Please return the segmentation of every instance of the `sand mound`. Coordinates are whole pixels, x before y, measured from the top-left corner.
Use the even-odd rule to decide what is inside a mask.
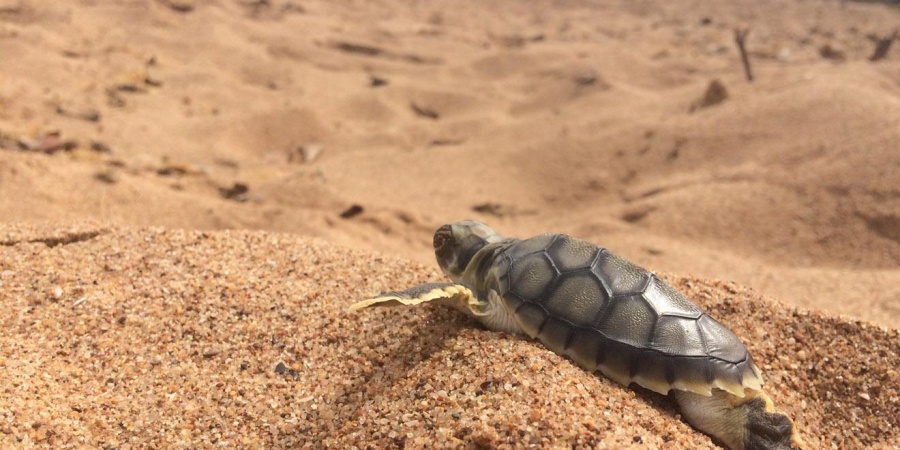
[[[708,438],[679,421],[674,405],[662,396],[629,390],[585,372],[537,344],[483,330],[455,312],[435,308],[378,310],[352,316],[344,310],[350,303],[371,293],[440,278],[434,270],[400,260],[285,234],[137,229],[82,224],[64,228],[5,225],[0,231],[0,437],[4,446],[58,448],[152,448],[175,445],[193,448],[296,448],[304,446],[335,448],[509,447],[640,448],[717,448]],[[898,444],[900,332],[860,322],[789,308],[736,285],[687,277],[665,276],[744,339],[765,372],[768,389],[776,403],[797,422],[811,448],[891,448]]]
[[[900,325],[900,193],[897,188],[900,103],[898,43],[880,61],[869,61],[878,40],[891,35],[900,21],[897,7],[859,2],[742,0],[725,4],[692,0],[526,2],[515,0],[484,2],[385,0],[364,2],[296,1],[107,0],[72,3],[37,0],[0,0],[0,218],[13,222],[45,220],[60,224],[87,219],[125,225],[197,229],[262,229],[317,237],[431,263],[430,236],[440,224],[472,217],[490,223],[506,234],[522,236],[557,230],[595,241],[654,269],[731,280],[794,304],[857,317],[896,328]],[[734,28],[750,28],[747,44],[756,77],[753,84],[745,82],[733,36]],[[719,101],[697,106],[715,82]]]

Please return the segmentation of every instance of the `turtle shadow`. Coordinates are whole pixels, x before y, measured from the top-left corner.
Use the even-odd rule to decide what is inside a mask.
[[[388,330],[382,345],[374,355],[367,355],[365,366],[360,365],[358,374],[351,378],[350,384],[344,384],[329,400],[338,407],[333,408],[334,415],[330,421],[332,429],[340,434],[348,433],[360,427],[359,421],[369,404],[378,404],[380,399],[389,397],[389,392],[397,387],[398,383],[415,378],[420,366],[441,350],[466,328],[478,327],[477,322],[454,310],[438,306],[431,306],[407,312],[387,312],[374,320],[385,320]],[[401,314],[413,314],[416,330],[410,333],[402,328],[405,319],[400,319]],[[421,384],[425,382],[420,377],[417,382]]]
[[[681,412],[680,407],[672,395],[664,395],[641,386],[635,383],[631,383],[626,389],[631,389],[636,393],[636,397],[642,400],[667,417],[674,421],[681,422],[687,427],[695,432],[708,437],[713,444],[723,449],[729,449],[728,445],[716,437],[699,431],[686,421]]]
[[[672,395],[664,395],[641,386],[636,383],[632,382],[627,387],[615,384],[623,389],[634,391],[636,398],[651,406],[663,416],[669,418],[673,421],[680,422],[692,429],[694,428],[684,420],[681,414],[680,407]],[[728,447],[711,437],[710,438],[718,445],[724,448]],[[601,373],[595,373],[595,376],[604,377]]]
[[[365,413],[383,402],[394,402],[398,385],[409,385],[410,391],[429,382],[420,375],[422,371],[421,366],[450,345],[467,329],[485,329],[477,321],[454,310],[430,304],[426,307],[406,310],[392,309],[377,313],[370,319],[383,321],[383,327],[378,333],[382,341],[376,352],[365,355],[365,364],[354,364],[354,372],[348,379],[350,383],[341,383],[324,403],[331,412],[330,417],[325,423],[329,435],[344,436],[372,426],[361,422],[372,418]],[[613,383],[619,388],[634,391],[637,398],[647,403],[664,415],[680,422],[678,405],[671,397],[662,395],[641,387],[633,383],[627,387]],[[371,441],[380,448],[400,448],[404,443],[384,437]],[[521,337],[501,334],[500,339],[523,341]],[[361,334],[347,340],[353,346],[352,341],[367,342]],[[591,373],[585,370],[585,375],[608,379],[599,372]],[[523,339],[533,345],[542,346],[539,342],[528,339]],[[553,355],[570,363],[576,364],[564,356]]]

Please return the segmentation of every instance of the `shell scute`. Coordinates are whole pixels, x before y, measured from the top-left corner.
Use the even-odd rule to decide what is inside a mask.
[[[734,364],[714,358],[708,360],[709,362],[711,373],[714,374],[712,381],[713,386],[731,393],[738,397],[744,397],[743,386],[743,381],[745,369],[744,364]]]
[[[699,357],[695,358],[682,358],[677,361],[677,364],[672,364],[673,378],[673,387],[679,389],[707,395],[710,393],[713,376],[710,367],[708,358],[704,357]]]
[[[748,352],[738,337],[732,332],[710,316],[704,314],[697,322],[699,328],[705,341],[707,351],[709,355],[734,364],[744,361],[748,357]]]
[[[509,282],[510,276],[509,269],[511,264],[511,260],[509,256],[504,256],[498,260],[494,266],[490,270],[497,276],[499,285],[499,293],[505,294],[509,289]]]
[[[509,290],[527,301],[535,301],[541,298],[547,287],[557,276],[558,272],[545,253],[533,253],[518,259],[513,259],[509,269]]]
[[[570,357],[582,368],[592,371],[596,369],[598,364],[598,355],[605,339],[600,334],[593,330],[582,328],[576,328],[573,335],[570,339],[569,346],[566,350],[566,355]]]
[[[538,337],[545,345],[549,349],[558,354],[565,354],[566,347],[575,329],[569,324],[561,320],[555,318],[551,315],[544,323],[539,332]]]
[[[589,271],[582,270],[578,272],[563,273],[556,285],[547,294],[542,303],[548,312],[555,317],[564,318],[576,326],[590,326],[609,303],[609,297],[602,283],[594,274]]]
[[[643,292],[649,281],[650,273],[627,260],[607,251],[602,251],[592,267],[593,271],[602,279],[608,287],[613,296]]]
[[[507,253],[512,260],[515,261],[528,255],[546,250],[558,237],[560,235],[550,234],[545,234],[526,239],[518,242],[507,251]]]
[[[651,275],[650,281],[643,294],[645,298],[659,316],[676,316],[694,319],[698,319],[702,314],[701,309],[667,283],[664,283],[655,276]]]
[[[664,316],[659,318],[654,330],[653,338],[650,342],[650,348],[671,355],[694,356],[706,356],[706,352],[703,339],[700,334],[697,321],[693,319],[674,316]]]
[[[672,388],[673,376],[669,368],[671,364],[671,358],[657,352],[648,351],[644,351],[633,358],[631,370],[632,379],[637,383],[642,386],[664,395]]]
[[[548,255],[553,260],[560,272],[572,271],[589,268],[592,264],[600,250],[597,246],[589,242],[567,236],[561,236],[551,244],[547,250]]]
[[[615,298],[610,304],[607,312],[600,320],[595,328],[609,338],[629,345],[638,349],[645,348],[651,339],[656,318],[656,314],[642,296],[638,295],[627,296]]]
[[[632,364],[634,353],[633,349],[629,348],[626,344],[608,340],[604,342],[598,355],[599,362],[597,368],[605,375],[617,382],[624,385],[628,385],[632,378]]]
[[[517,295],[512,293],[508,293],[502,298],[508,310],[514,314],[524,303],[523,299]]]
[[[533,338],[537,337],[547,318],[545,311],[540,307],[524,301],[515,311],[516,319],[524,332],[529,336]]]

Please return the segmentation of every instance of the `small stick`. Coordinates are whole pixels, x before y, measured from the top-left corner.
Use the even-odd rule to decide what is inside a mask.
[[[753,81],[753,77],[748,55],[745,46],[746,36],[750,33],[750,28],[742,29],[734,28],[734,38],[740,52],[746,77],[749,83]]]
[[[889,50],[893,41],[899,39],[898,31],[895,30],[892,35],[886,38],[877,39],[876,46],[873,55],[868,59],[873,62],[880,60],[886,57]]]

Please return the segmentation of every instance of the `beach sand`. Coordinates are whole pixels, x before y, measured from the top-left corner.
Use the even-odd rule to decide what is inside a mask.
[[[31,230],[20,227],[0,227],[0,298],[4,307],[0,345],[0,441],[6,446],[66,448],[440,448],[717,448],[708,438],[682,422],[672,401],[645,390],[633,391],[585,371],[534,342],[484,330],[458,312],[429,306],[348,313],[346,305],[372,292],[441,278],[433,269],[399,259],[287,234],[239,231],[212,232],[102,227],[85,224],[58,230]],[[742,338],[765,372],[767,390],[781,410],[793,418],[811,448],[893,448],[900,437],[895,421],[898,416],[900,333],[873,325],[795,309],[731,283],[663,275]]]
[[[583,372],[534,343],[484,331],[455,313],[429,308],[345,314],[346,306],[369,295],[423,281],[441,281],[431,249],[432,232],[442,224],[472,217],[511,237],[561,231],[594,242],[664,275],[742,337],[761,364],[775,402],[794,418],[816,448],[897,448],[900,259],[900,41],[875,59],[877,44],[897,31],[900,9],[888,4],[839,1],[498,1],[88,0],[0,0],[0,364],[0,442],[20,445],[143,448],[171,444],[186,447],[312,447],[464,445],[703,448],[714,444],[678,419],[673,405],[661,396],[628,390]],[[754,80],[746,81],[734,30],[744,30]]]

